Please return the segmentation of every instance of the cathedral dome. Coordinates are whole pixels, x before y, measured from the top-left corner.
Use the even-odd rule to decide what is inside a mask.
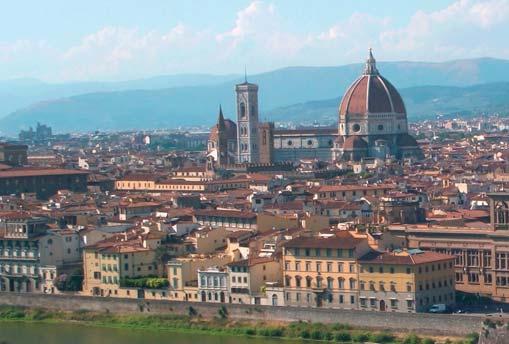
[[[376,67],[376,62],[370,50],[364,73],[352,84],[346,92],[341,102],[339,109],[339,113],[340,117],[346,116],[350,114],[363,115],[370,113],[387,113],[406,114],[404,103],[400,95],[394,86],[386,79],[380,75]]]

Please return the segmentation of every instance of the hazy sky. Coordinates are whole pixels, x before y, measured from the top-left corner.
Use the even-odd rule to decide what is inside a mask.
[[[213,0],[85,0],[20,0],[12,1],[2,0],[0,4],[0,80],[23,77],[32,77],[50,81],[89,80],[119,80],[164,74],[187,73],[242,74],[245,64],[251,74],[287,66],[304,65],[339,65],[363,61],[371,45],[378,60],[404,60],[441,61],[460,58],[485,57],[509,58],[509,0],[471,1],[467,0],[449,1],[430,0],[420,1],[404,0],[400,1],[294,0],[253,1]]]

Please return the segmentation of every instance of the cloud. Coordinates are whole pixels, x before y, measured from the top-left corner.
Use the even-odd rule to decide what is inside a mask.
[[[390,16],[379,16],[375,13],[355,12],[341,20],[326,26],[316,22],[314,31],[304,32],[286,16],[284,10],[267,1],[254,1],[237,11],[227,30],[215,31],[210,28],[196,29],[182,22],[163,32],[132,27],[106,26],[79,39],[69,46],[57,49],[47,41],[18,40],[13,42],[0,42],[0,61],[5,68],[0,71],[0,79],[21,75],[60,80],[73,80],[122,79],[160,74],[191,72],[228,73],[242,71],[246,63],[251,71],[261,71],[294,65],[339,65],[363,60],[369,47],[373,47],[377,58],[384,60],[424,60],[435,61],[484,56],[509,58],[509,49],[503,42],[509,34],[509,0],[488,0],[484,1],[458,0],[436,11],[417,10],[406,22],[397,21]]]
[[[380,45],[384,51],[398,51],[402,55],[407,54],[414,58],[439,60],[475,56],[500,55],[501,52],[507,57],[503,50],[500,50],[500,41],[504,35],[503,32],[508,33],[506,24],[509,20],[509,0],[494,0],[479,2],[464,0],[459,0],[444,8],[437,11],[429,12],[417,11],[410,19],[409,24],[401,28],[386,30],[380,33]]]

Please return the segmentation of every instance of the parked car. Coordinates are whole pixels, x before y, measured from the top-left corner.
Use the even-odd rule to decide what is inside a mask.
[[[445,313],[447,310],[447,308],[445,304],[435,304],[431,306],[429,310],[430,313]]]

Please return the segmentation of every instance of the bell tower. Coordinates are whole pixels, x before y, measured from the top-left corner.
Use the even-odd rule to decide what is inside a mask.
[[[259,162],[259,144],[258,131],[259,127],[258,116],[258,85],[247,82],[247,77],[244,82],[236,85],[235,89],[236,93],[237,117],[238,163],[255,163]]]

